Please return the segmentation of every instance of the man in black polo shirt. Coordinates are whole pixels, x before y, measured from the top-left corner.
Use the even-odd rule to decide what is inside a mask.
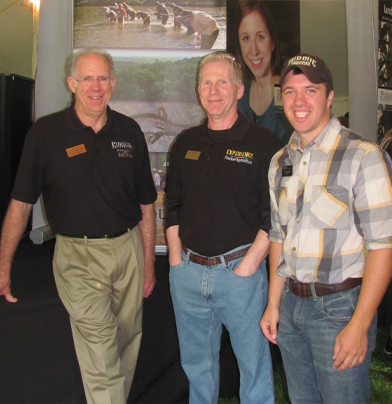
[[[156,199],[156,193],[151,174],[147,147],[143,134],[135,121],[110,109],[108,104],[116,83],[113,61],[108,54],[87,50],[71,56],[67,83],[75,96],[75,101],[69,108],[38,120],[28,133],[12,195],[12,199],[4,222],[0,250],[0,293],[10,302],[16,302],[10,291],[10,271],[12,258],[25,227],[32,207],[42,192],[49,223],[57,238],[53,262],[54,273],[59,294],[70,316],[75,345],[88,403],[126,403],[135,368],[142,333],[142,298],[150,296],[155,284],[154,261],[155,228],[153,204]]]
[[[201,62],[198,91],[203,106],[207,112],[207,119],[199,126],[185,131],[176,140],[170,154],[170,167],[166,191],[166,223],[171,265],[170,284],[179,338],[182,364],[190,383],[189,403],[217,403],[219,391],[219,353],[222,322],[228,330],[241,373],[240,403],[274,403],[271,361],[268,342],[260,331],[259,323],[267,301],[267,280],[265,260],[269,250],[268,232],[270,227],[270,216],[268,182],[268,168],[271,157],[280,148],[280,144],[270,131],[248,122],[237,111],[237,103],[244,91],[241,68],[229,53],[218,52],[206,56]]]

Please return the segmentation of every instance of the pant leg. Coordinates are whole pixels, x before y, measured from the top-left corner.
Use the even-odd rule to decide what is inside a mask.
[[[129,233],[116,239],[100,240],[82,240],[58,236],[56,246],[53,264],[56,283],[60,297],[69,313],[76,351],[88,403],[109,403],[118,404],[125,403],[128,393],[126,389],[127,382],[122,369],[121,358],[118,342],[118,330],[116,317],[112,310],[113,299],[112,288],[113,283],[119,275],[122,265],[116,259],[117,243],[130,239]]]
[[[233,271],[241,262],[243,258],[230,262],[227,268],[216,269],[215,273],[212,304],[217,314],[228,329],[233,349],[236,356],[240,371],[240,398],[242,404],[261,404],[274,403],[273,372],[268,341],[262,333],[259,324],[267,302],[268,285],[265,262],[261,264],[257,272],[251,276],[243,277],[236,275]]]
[[[311,351],[307,341],[302,334],[301,320],[305,314],[303,305],[306,299],[299,298],[292,294],[286,286],[282,298],[280,312],[280,318],[277,338],[277,342],[281,353],[287,381],[290,400],[292,404],[306,404],[308,403],[317,404],[321,403],[321,395],[318,389]]]
[[[183,253],[183,263],[170,267],[170,287],[178,333],[182,366],[188,378],[190,385],[189,404],[197,403],[210,404],[217,403],[219,392],[219,353],[222,324],[215,314],[210,304],[211,292],[212,268],[204,267],[187,261],[186,257]]]
[[[369,373],[371,362],[371,355],[375,345],[376,331],[376,316],[373,320],[368,332],[368,349],[364,362],[357,366],[339,372],[333,368],[333,353],[336,337],[349,323],[356,307],[361,287],[359,286],[350,290],[319,298],[315,301],[311,300],[309,307],[314,317],[313,323],[316,327],[307,326],[306,336],[310,341],[316,378],[322,398],[323,404],[367,403],[370,398],[370,386]]]
[[[374,349],[376,332],[376,317],[373,321],[368,333],[368,350],[365,360],[362,364],[350,369],[340,372],[332,368],[333,360],[333,351],[336,337],[349,322],[355,309],[360,291],[360,286],[351,290],[315,299],[311,298],[299,298],[289,292],[283,296],[282,304],[286,310],[288,306],[295,307],[292,318],[295,325],[290,333],[286,331],[287,317],[281,315],[278,339],[288,380],[290,398],[293,403],[306,403],[321,402],[325,404],[364,403],[368,402],[370,397],[370,391],[369,372],[371,360],[371,354]],[[298,340],[298,334],[307,348],[307,366],[300,361],[297,346],[292,342]],[[316,394],[315,387],[318,391],[319,401],[315,401]],[[291,381],[296,377],[295,384]],[[308,387],[311,383],[312,390]]]
[[[117,275],[112,285],[112,300],[111,309],[116,318],[117,328],[117,339],[120,358],[120,367],[125,379],[125,392],[127,397],[129,393],[134,375],[142,336],[143,287],[144,281],[144,260],[143,245],[140,233],[137,226],[129,231],[129,235],[118,238],[113,247],[113,253],[117,263]]]
[[[218,29],[214,31],[209,35],[201,35],[201,49],[211,49],[213,46],[219,34],[219,29]]]

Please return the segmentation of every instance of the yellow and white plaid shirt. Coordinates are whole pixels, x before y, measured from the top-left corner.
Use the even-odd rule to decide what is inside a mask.
[[[362,277],[367,251],[392,247],[392,163],[390,157],[377,146],[341,125],[337,119],[332,117],[329,123],[319,135],[301,151],[298,134],[294,132],[288,145],[275,154],[270,163],[269,180],[271,203],[271,227],[269,238],[271,242],[283,243],[283,250],[278,269],[278,275],[286,277],[292,277],[302,282],[340,283],[350,277]]]

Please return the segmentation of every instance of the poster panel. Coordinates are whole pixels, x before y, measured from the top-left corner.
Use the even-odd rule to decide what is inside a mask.
[[[150,154],[151,171],[158,194],[156,205],[156,221],[157,229],[156,246],[165,246],[164,223],[165,216],[164,205],[164,190],[166,182],[166,172],[168,168],[168,152],[176,136],[185,129],[198,124],[203,120],[204,114],[198,103],[196,96],[196,71],[200,57],[185,57],[178,54],[177,57],[166,58],[146,57],[141,58],[129,57],[114,58],[116,74],[118,82],[109,105],[113,109],[136,120],[140,126],[145,136]],[[166,248],[160,251],[165,252]]]
[[[118,81],[109,105],[114,109],[136,120],[144,133],[149,149],[152,175],[158,192],[156,207],[157,229],[156,252],[161,253],[166,252],[166,242],[164,232],[164,189],[169,158],[168,153],[171,145],[175,138],[182,130],[198,124],[204,119],[204,113],[197,101],[196,75],[198,62],[203,55],[216,50],[227,50],[233,54],[237,53],[235,39],[237,34],[234,25],[235,8],[239,0],[218,0],[177,0],[176,4],[183,10],[176,11],[172,3],[163,3],[150,0],[136,0],[125,2],[118,2],[103,0],[74,0],[74,30],[73,45],[75,50],[88,47],[103,48],[113,56]],[[282,61],[300,52],[299,0],[286,1],[262,0],[271,9],[279,37]],[[211,20],[212,32],[207,43],[198,35],[202,30],[195,21],[191,22],[186,17],[190,11],[200,16],[199,23]],[[168,13],[158,7],[164,4]],[[144,21],[143,13],[148,14],[148,19]],[[130,9],[136,11],[134,16]],[[278,92],[275,98],[279,98]]]
[[[74,48],[94,47],[136,49],[205,49],[222,50],[226,49],[226,0],[208,0],[203,2],[187,1],[185,5],[170,5],[174,3],[164,3],[146,0],[122,2],[91,0],[75,0],[74,25]],[[212,35],[211,40],[206,42],[198,33]],[[189,11],[193,12],[193,16],[189,17]],[[177,4],[184,4],[180,0]]]

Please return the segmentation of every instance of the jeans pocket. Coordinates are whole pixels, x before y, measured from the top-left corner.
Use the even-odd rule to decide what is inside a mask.
[[[260,264],[260,265],[254,273],[250,275],[243,276],[236,273],[235,270],[241,263],[243,259],[244,258],[240,258],[238,259],[233,261],[229,263],[228,268],[229,272],[231,273],[233,277],[241,279],[249,279],[254,278],[260,269],[263,264],[264,263]]]
[[[170,270],[175,269],[173,270],[178,269],[182,266],[183,266],[184,262],[183,260],[180,264],[174,265],[175,266],[170,265]]]
[[[347,291],[336,293],[320,298],[321,306],[321,310],[324,316],[334,321],[349,322],[355,310],[360,290],[360,285],[355,288],[351,289]]]

